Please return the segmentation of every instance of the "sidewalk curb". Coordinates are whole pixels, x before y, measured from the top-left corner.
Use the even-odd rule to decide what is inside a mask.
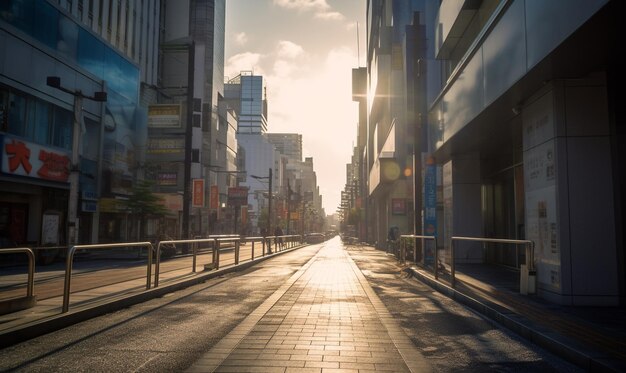
[[[62,314],[56,314],[47,318],[19,327],[0,332],[0,349],[8,347],[75,324],[84,321],[162,296],[166,294],[199,284],[213,278],[226,274],[243,270],[273,257],[305,247],[310,245],[302,245],[263,256],[257,257],[253,260],[214,271],[204,273],[200,272],[197,276],[171,283],[130,295],[123,295],[118,298],[103,301],[103,303],[76,309]]]
[[[608,357],[601,352],[595,351],[583,352],[584,346],[575,347],[575,342],[568,340],[561,335],[537,326],[533,322],[505,309],[497,310],[498,306],[482,299],[475,299],[454,289],[447,285],[434,279],[431,275],[413,267],[409,267],[404,270],[415,278],[448,297],[465,305],[514,332],[523,338],[556,355],[588,371],[598,371],[619,372],[623,371],[615,359]]]

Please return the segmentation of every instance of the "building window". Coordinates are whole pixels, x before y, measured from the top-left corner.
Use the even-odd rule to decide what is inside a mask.
[[[192,163],[199,163],[200,161],[200,153],[199,149],[192,149]]]

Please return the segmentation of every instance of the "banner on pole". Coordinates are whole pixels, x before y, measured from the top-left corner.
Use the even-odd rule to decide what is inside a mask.
[[[193,201],[192,205],[194,208],[199,207],[204,207],[204,180],[202,179],[193,179],[193,197],[192,201]]]

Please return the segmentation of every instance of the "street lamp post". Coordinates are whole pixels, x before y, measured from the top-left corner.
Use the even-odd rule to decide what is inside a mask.
[[[268,209],[268,235],[272,234],[271,228],[272,224],[272,191],[272,186],[273,172],[272,168],[269,168],[269,176],[265,177],[263,177],[252,175],[250,176],[256,179],[268,179],[269,181],[269,188]]]
[[[73,95],[74,99],[73,108],[74,113],[73,124],[72,152],[69,177],[70,187],[68,206],[68,223],[67,240],[69,245],[73,245],[78,241],[77,237],[78,233],[77,227],[78,193],[79,188],[80,160],[79,152],[81,139],[82,103],[83,97],[98,102],[107,102],[107,93],[101,91],[95,92],[93,96],[84,95],[81,90],[71,90],[61,86],[61,81],[60,77],[54,76],[48,76],[46,81],[47,85]]]

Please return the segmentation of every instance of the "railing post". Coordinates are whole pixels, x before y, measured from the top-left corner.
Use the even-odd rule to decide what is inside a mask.
[[[239,263],[239,259],[240,251],[239,253],[240,245],[240,241],[235,241],[235,265],[238,265]]]
[[[71,281],[71,277],[73,257],[75,249],[75,246],[71,246],[68,250],[66,257],[66,266],[64,283],[64,287],[62,309],[62,313],[67,313],[69,309],[69,301]]]
[[[455,286],[455,252],[454,237],[452,237],[451,240],[451,287],[454,288]]]
[[[147,279],[146,280],[146,290],[149,290],[151,286],[152,275],[151,272],[152,268],[153,252],[154,248],[152,244],[151,244],[147,247],[148,253],[147,273],[146,275]],[[157,286],[156,283],[156,278],[155,281],[155,286]],[[156,273],[156,268],[155,270],[155,275]],[[140,245],[140,249],[141,251],[141,247]]]
[[[28,248],[26,252],[29,261],[28,268],[28,278],[27,293],[27,297],[32,297],[34,292],[34,284],[35,262],[35,257],[33,252],[32,249]]]
[[[255,242],[253,239],[251,242],[251,260],[254,260],[255,256],[254,253],[255,255]]]
[[[220,248],[221,244],[219,240],[220,239],[216,239],[216,246],[215,251],[216,255],[215,268],[216,270],[219,269],[220,261]]]
[[[196,263],[197,247],[197,243],[194,242],[192,245],[192,272],[195,273],[196,273],[196,267],[197,261]]]
[[[214,238],[214,243],[212,253],[212,262],[215,266],[215,264],[217,260],[217,238]]]
[[[438,269],[439,265],[438,254],[438,249],[436,236],[435,235],[434,244],[434,275],[436,280],[438,280]]]

